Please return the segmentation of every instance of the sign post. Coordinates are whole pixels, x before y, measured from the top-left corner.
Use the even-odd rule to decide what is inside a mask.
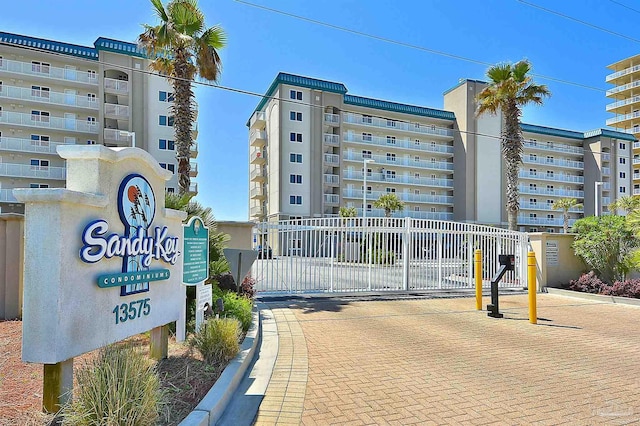
[[[200,217],[192,217],[187,224],[183,226],[183,283],[186,285],[196,285],[196,330],[198,330],[204,321],[204,311],[207,307],[205,306],[207,297],[209,306],[211,305],[212,290],[210,285],[203,284],[209,277],[209,231]],[[184,330],[185,325],[181,323],[180,330]]]
[[[258,252],[254,250],[228,249],[223,249],[224,255],[230,266],[231,273],[236,284],[236,289],[238,292],[245,276],[249,271],[252,265],[257,258]]]

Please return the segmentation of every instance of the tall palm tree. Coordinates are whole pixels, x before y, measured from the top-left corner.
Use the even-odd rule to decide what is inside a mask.
[[[523,148],[520,121],[523,106],[531,103],[539,105],[543,104],[543,98],[550,96],[550,92],[545,85],[536,85],[528,74],[531,69],[530,63],[526,60],[522,60],[514,64],[503,63],[492,66],[486,73],[490,81],[488,86],[483,89],[477,98],[478,106],[477,115],[488,113],[495,115],[502,111],[504,119],[504,124],[501,137],[502,141],[502,151],[505,162],[506,172],[506,205],[509,229],[517,230],[517,217],[519,210],[518,172],[522,161],[522,154]]]
[[[226,43],[226,35],[220,26],[205,28],[205,16],[199,8],[196,0],[171,0],[165,7],[161,0],[150,0],[161,23],[154,26],[145,24],[143,33],[139,35],[138,42],[153,59],[150,68],[166,76],[174,88],[174,101],[171,108],[174,116],[175,137],[178,165],[179,190],[182,195],[190,191],[190,149],[193,143],[192,127],[195,120],[194,105],[194,94],[191,84],[197,75],[205,81],[217,82],[220,75],[222,64],[218,52]]]
[[[609,204],[608,208],[610,212],[614,213],[618,210],[622,210],[627,214],[640,210],[640,197],[631,195],[623,196],[619,198],[615,201]]]
[[[564,233],[567,234],[569,226],[569,211],[573,208],[577,208],[582,207],[582,204],[577,202],[576,198],[563,198],[553,203],[552,209],[557,210],[563,210],[563,225]]]
[[[401,210],[404,208],[404,203],[393,193],[388,193],[380,196],[373,204],[374,207],[384,209],[385,213],[385,217],[390,217],[393,212]]]

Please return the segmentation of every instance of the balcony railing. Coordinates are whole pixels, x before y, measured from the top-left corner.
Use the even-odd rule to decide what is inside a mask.
[[[602,167],[602,175],[607,176],[611,175],[610,174],[610,168],[608,167]]]
[[[640,164],[640,158],[633,158],[633,162],[634,166],[636,164]]]
[[[602,158],[602,161],[610,161],[610,154],[608,153],[603,153],[601,154]]]
[[[324,174],[323,176],[323,180],[325,184],[334,185],[339,185],[340,182],[339,175],[331,174]]]
[[[66,171],[64,167],[37,166],[26,164],[0,163],[0,176],[16,177],[23,178],[32,178],[45,179],[64,180],[66,177]]]
[[[128,131],[121,130],[117,129],[104,129],[103,133],[105,141],[124,143],[128,145],[132,144],[132,137]]]
[[[560,159],[555,158],[551,159],[543,157],[533,157],[525,155],[523,158],[523,163],[532,164],[537,164],[541,165],[563,167],[582,170],[584,167],[584,163],[579,161],[568,160]]]
[[[617,116],[606,120],[606,125],[610,125],[635,118],[636,118],[640,117],[640,112],[633,112],[631,113]]]
[[[266,162],[267,157],[267,153],[266,151],[258,150],[254,150],[251,152],[250,159],[251,163],[260,164],[262,164]]]
[[[324,202],[325,204],[338,205],[339,205],[339,195],[337,194],[323,194]]]
[[[633,66],[617,72],[615,72],[606,76],[606,82],[608,82],[615,79],[634,72],[639,71],[640,71],[640,65],[635,65]]]
[[[98,127],[95,122],[64,118],[23,113],[4,111],[0,111],[0,123],[23,126],[54,129],[68,131],[91,133],[98,133]]]
[[[261,198],[265,196],[264,192],[263,187],[259,186],[261,187],[256,187],[251,189],[250,193],[250,197],[253,198]]]
[[[368,182],[377,182],[403,184],[407,184],[427,186],[446,188],[453,188],[453,179],[437,178],[415,177],[404,175],[398,175],[394,176],[381,173],[368,173],[367,178]],[[363,173],[360,171],[345,170],[343,173],[343,178],[347,179],[363,181]]]
[[[408,217],[418,219],[447,220],[453,220],[453,213],[449,212],[432,212],[420,211],[406,210],[393,212],[390,217],[401,218]],[[384,217],[386,212],[382,209],[377,209],[367,209],[367,217]],[[357,216],[362,216],[363,210],[362,208],[356,208]]]
[[[125,105],[121,105],[108,103],[104,103],[104,109],[105,115],[111,116],[115,116],[119,118],[129,118],[129,106]]]
[[[343,138],[344,142],[353,142],[371,145],[383,146],[390,148],[399,148],[415,150],[432,153],[443,154],[453,154],[454,150],[453,146],[431,142],[417,142],[412,139],[400,139],[372,136],[364,136],[360,134],[344,133]]]
[[[261,168],[257,168],[253,170],[252,170],[250,174],[250,179],[253,180],[257,180],[263,179],[267,176]]]
[[[190,148],[190,149],[191,158],[195,158],[198,156],[199,150],[198,152],[199,147],[197,142],[193,142]]]
[[[615,87],[611,89],[606,91],[606,96],[608,96],[627,90],[640,86],[640,81],[634,81],[627,84],[620,86]]]
[[[534,173],[527,171],[521,170],[518,175],[519,178],[539,180],[560,182],[564,182],[582,184],[584,183],[584,176],[579,176],[560,173],[549,174],[543,173]]]
[[[635,103],[640,102],[640,96],[633,96],[633,97],[622,100],[608,104],[606,106],[606,110],[608,111],[614,109],[631,104]]]
[[[453,137],[453,130],[432,125],[428,125],[417,123],[412,123],[395,120],[383,119],[377,117],[365,116],[359,114],[349,113],[343,113],[343,122],[346,123],[387,129],[404,131],[422,134],[432,135],[451,138]]]
[[[579,155],[583,155],[585,150],[581,147],[548,142],[528,141],[524,141],[524,147],[532,149],[559,152],[574,154]]]
[[[196,183],[191,183],[189,187],[189,192],[196,194],[198,193],[198,184]]]
[[[198,174],[198,163],[191,161],[190,162],[190,177],[196,177]]]
[[[338,114],[324,113],[324,122],[331,125],[336,126],[340,124],[340,117]]]
[[[633,148],[636,149],[640,149],[640,142],[633,142]]]
[[[584,198],[584,191],[582,190],[551,189],[535,187],[532,187],[524,185],[521,185],[518,187],[521,194],[543,195],[548,196],[569,197],[581,199]]]
[[[339,146],[340,142],[340,139],[339,141],[340,136],[335,134],[329,134],[325,133],[323,136],[324,143],[333,146]]]
[[[250,120],[250,128],[263,128],[266,122],[266,115],[264,111],[256,111],[252,116]]]
[[[523,200],[520,200],[519,204],[521,209],[542,210],[550,211],[556,209],[553,209],[553,203],[549,203],[531,202]],[[579,213],[583,212],[583,207],[573,207],[568,211],[571,212]],[[555,211],[561,211],[560,209]]]
[[[30,153],[49,154],[57,155],[56,148],[61,145],[68,145],[60,142],[38,141],[27,139],[4,137],[0,137],[0,151],[14,151]]]
[[[374,160],[375,164],[383,164],[387,165],[413,167],[436,170],[442,170],[453,171],[453,162],[424,160],[415,160],[415,158],[407,157],[397,157],[381,155],[373,155],[365,157],[362,153],[358,153],[351,151],[347,151],[343,153],[343,160],[362,162],[366,158],[370,158]]]
[[[522,216],[518,216],[517,223],[523,225],[532,225],[555,226],[563,226],[564,222],[563,218],[548,218],[536,217]],[[577,219],[569,219],[568,223],[570,227],[575,223]]]
[[[340,159],[339,155],[335,154],[332,154],[324,153],[324,161],[325,163],[330,164],[339,165],[340,161]]]
[[[444,195],[417,194],[408,192],[394,192],[393,194],[397,196],[401,201],[407,202],[418,203],[441,204],[453,205],[453,197]],[[363,190],[351,189],[343,189],[343,197],[348,198],[363,199]],[[380,196],[388,194],[386,191],[367,191],[367,199],[372,200],[377,200]]]
[[[127,94],[129,91],[129,82],[125,80],[120,80],[109,78],[104,78],[104,89],[109,91],[114,92],[121,94]]]
[[[250,144],[256,146],[262,146],[266,141],[267,135],[266,137],[266,132],[261,130],[255,130],[255,129],[250,132]]]
[[[0,98],[30,101],[55,105],[78,107],[97,110],[99,105],[95,98],[90,98],[86,96],[81,96],[43,90],[4,85],[0,85]]]
[[[12,191],[14,190],[12,189],[0,189],[0,202],[8,202],[10,203],[17,202],[17,200],[13,195]]]
[[[258,207],[251,207],[250,212],[250,216],[253,217],[257,217],[264,216],[265,209],[261,206],[256,206]]]
[[[611,188],[611,183],[609,182],[603,182],[602,186],[603,190],[610,190]]]
[[[633,195],[640,195],[640,188],[634,188],[633,191]]]
[[[3,59],[0,63],[0,70],[12,73],[69,81],[98,85],[98,80],[95,73],[90,73],[77,70],[57,67],[53,66]]]

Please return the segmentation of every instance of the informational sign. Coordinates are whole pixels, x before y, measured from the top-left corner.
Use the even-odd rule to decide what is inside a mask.
[[[196,317],[196,329],[197,331],[204,322],[205,318],[205,314],[208,310],[213,309],[212,303],[212,299],[213,293],[211,285],[206,285],[201,283],[196,286],[196,298],[197,302]]]
[[[549,266],[554,266],[559,264],[559,248],[557,240],[546,240],[546,264]]]
[[[209,229],[205,227],[202,219],[198,217],[192,217],[187,224],[183,226],[183,282],[188,285],[194,285],[203,282],[209,278]]]

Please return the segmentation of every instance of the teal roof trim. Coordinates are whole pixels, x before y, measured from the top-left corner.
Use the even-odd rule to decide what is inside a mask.
[[[589,131],[584,133],[584,138],[594,137],[601,136],[619,139],[624,140],[631,141],[633,142],[638,140],[631,134],[626,133],[612,130],[608,129],[594,129],[596,130]]]
[[[460,79],[460,81],[455,85],[449,89],[444,92],[443,91],[443,96],[454,90],[459,87],[465,83],[469,82],[473,83],[488,84],[488,82],[480,80],[468,79]]]
[[[144,58],[148,57],[145,52],[145,50],[140,48],[137,44],[133,43],[125,42],[102,37],[99,37],[94,44],[97,51],[101,50],[133,56]]]
[[[98,51],[92,47],[83,46],[44,39],[37,38],[21,35],[3,32],[0,32],[0,43],[9,44],[24,47],[47,51],[54,53],[69,55],[94,60],[98,60]]]
[[[521,126],[522,131],[525,132],[536,133],[545,135],[569,138],[580,140],[584,140],[584,134],[581,132],[572,131],[568,130],[553,128],[536,125],[522,123]]]
[[[392,102],[375,99],[349,95],[344,95],[344,103],[352,105],[378,109],[394,112],[448,120],[455,120],[455,114],[451,112],[423,107]]]

